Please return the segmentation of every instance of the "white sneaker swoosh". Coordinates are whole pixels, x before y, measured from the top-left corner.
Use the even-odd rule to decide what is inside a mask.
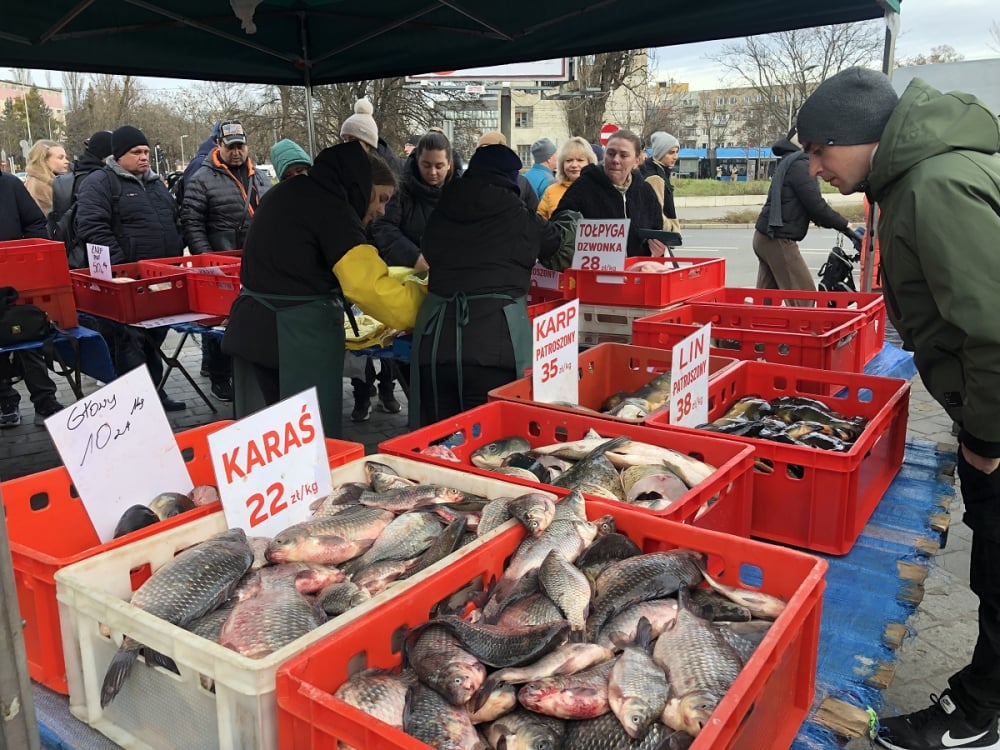
[[[945,748],[961,747],[965,746],[969,743],[980,739],[986,736],[989,730],[983,732],[975,736],[958,739],[953,739],[949,730],[941,737],[941,743]]]

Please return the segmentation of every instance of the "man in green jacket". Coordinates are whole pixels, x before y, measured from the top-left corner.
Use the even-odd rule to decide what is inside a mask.
[[[964,520],[973,531],[970,572],[971,590],[980,598],[978,639],[971,663],[949,679],[949,689],[933,697],[931,706],[911,714],[880,720],[878,743],[896,750],[939,750],[958,748],[1000,748],[997,724],[1000,702],[1000,460],[1000,246],[1000,129],[996,116],[975,96],[954,92],[944,94],[915,78],[899,98],[883,73],[853,67],[825,80],[801,107],[797,123],[799,139],[810,158],[811,174],[820,176],[844,194],[863,192],[880,206],[879,237],[886,308],[929,391],[960,426],[958,470],[966,510]]]

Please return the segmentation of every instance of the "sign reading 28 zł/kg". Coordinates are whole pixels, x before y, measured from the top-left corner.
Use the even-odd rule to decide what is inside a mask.
[[[248,535],[274,536],[284,529],[311,517],[310,503],[331,493],[331,477],[315,388],[310,388],[209,435],[208,441],[227,523],[230,528],[242,528]]]
[[[620,272],[624,270],[627,251],[627,241],[630,219],[598,220],[583,219],[578,222],[575,249],[572,268],[583,270]]]
[[[711,336],[711,324],[707,324],[674,346],[672,352],[670,413],[670,423],[682,426],[694,427],[708,422],[708,401],[709,355]]]
[[[533,343],[532,391],[534,400],[545,402],[564,401],[574,403],[578,401],[579,374],[578,370],[579,348],[579,300],[573,300],[549,312],[538,316],[532,321]]]

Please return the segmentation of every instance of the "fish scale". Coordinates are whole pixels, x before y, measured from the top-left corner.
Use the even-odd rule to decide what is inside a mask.
[[[562,643],[569,629],[569,623],[560,620],[539,625],[531,625],[518,628],[504,627],[482,623],[473,624],[455,616],[444,616],[433,621],[434,626],[444,628],[457,638],[460,644],[484,664],[502,668],[530,663]]]
[[[485,668],[472,654],[462,648],[458,640],[444,628],[432,624],[408,635],[406,654],[407,661],[421,681],[439,692],[453,705],[464,706],[481,687],[485,679]]]
[[[485,750],[466,709],[451,705],[433,690],[417,683],[408,693],[403,717],[403,728],[405,732],[439,750]]]
[[[351,562],[348,571],[359,571],[372,564],[386,560],[405,560],[417,557],[430,547],[444,528],[435,516],[427,513],[415,512],[397,516],[386,525],[370,548],[362,556]]]
[[[518,699],[523,706],[533,711],[558,718],[578,720],[592,718],[610,711],[608,700],[608,676],[616,660],[612,659],[574,674],[544,678],[524,685],[518,692]]]
[[[657,722],[652,725],[646,735],[641,740],[633,740],[627,735],[614,715],[609,713],[593,719],[568,723],[562,747],[568,750],[680,750],[689,746],[689,737],[680,736],[672,730]]]
[[[368,669],[351,676],[334,693],[335,697],[357,708],[390,725],[401,729],[403,725],[403,714],[407,691],[417,681],[412,671],[405,670],[400,674],[393,674],[377,669]]]
[[[590,583],[580,570],[560,556],[556,550],[551,550],[540,567],[538,577],[541,587],[564,615],[574,631],[584,631],[592,593]]]
[[[651,630],[649,621],[641,620],[637,644],[625,648],[610,672],[608,694],[610,707],[630,737],[637,738],[644,736],[649,727],[661,714],[667,702],[669,686],[664,669],[655,663],[647,650],[650,646]]]

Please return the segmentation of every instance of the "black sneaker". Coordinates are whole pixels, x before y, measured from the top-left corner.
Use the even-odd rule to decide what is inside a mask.
[[[371,402],[370,397],[365,396],[360,399],[356,395],[354,408],[351,414],[351,420],[358,423],[368,421],[371,414]]]
[[[228,402],[234,401],[233,390],[231,382],[227,380],[227,381],[212,382],[211,391],[214,396],[221,401]]]
[[[21,425],[21,416],[19,410],[19,405],[17,401],[0,403],[0,429],[12,428]]]
[[[389,388],[380,387],[378,390],[378,396],[379,404],[385,412],[394,414],[401,412],[401,406],[394,396],[394,390],[391,384]]]
[[[944,691],[939,699],[934,693],[930,697],[932,702],[929,707],[910,714],[880,720],[876,740],[882,746],[891,750],[953,750],[957,748],[974,748],[980,750],[988,748],[1000,749],[1000,740],[996,717],[985,726],[975,727],[968,723],[964,713],[951,699],[949,691]]]
[[[162,408],[167,412],[171,412],[180,411],[186,409],[186,404],[185,402],[172,399],[163,392],[159,392]]]
[[[44,425],[45,420],[65,407],[54,398],[47,400],[35,406],[34,424],[40,426]]]

